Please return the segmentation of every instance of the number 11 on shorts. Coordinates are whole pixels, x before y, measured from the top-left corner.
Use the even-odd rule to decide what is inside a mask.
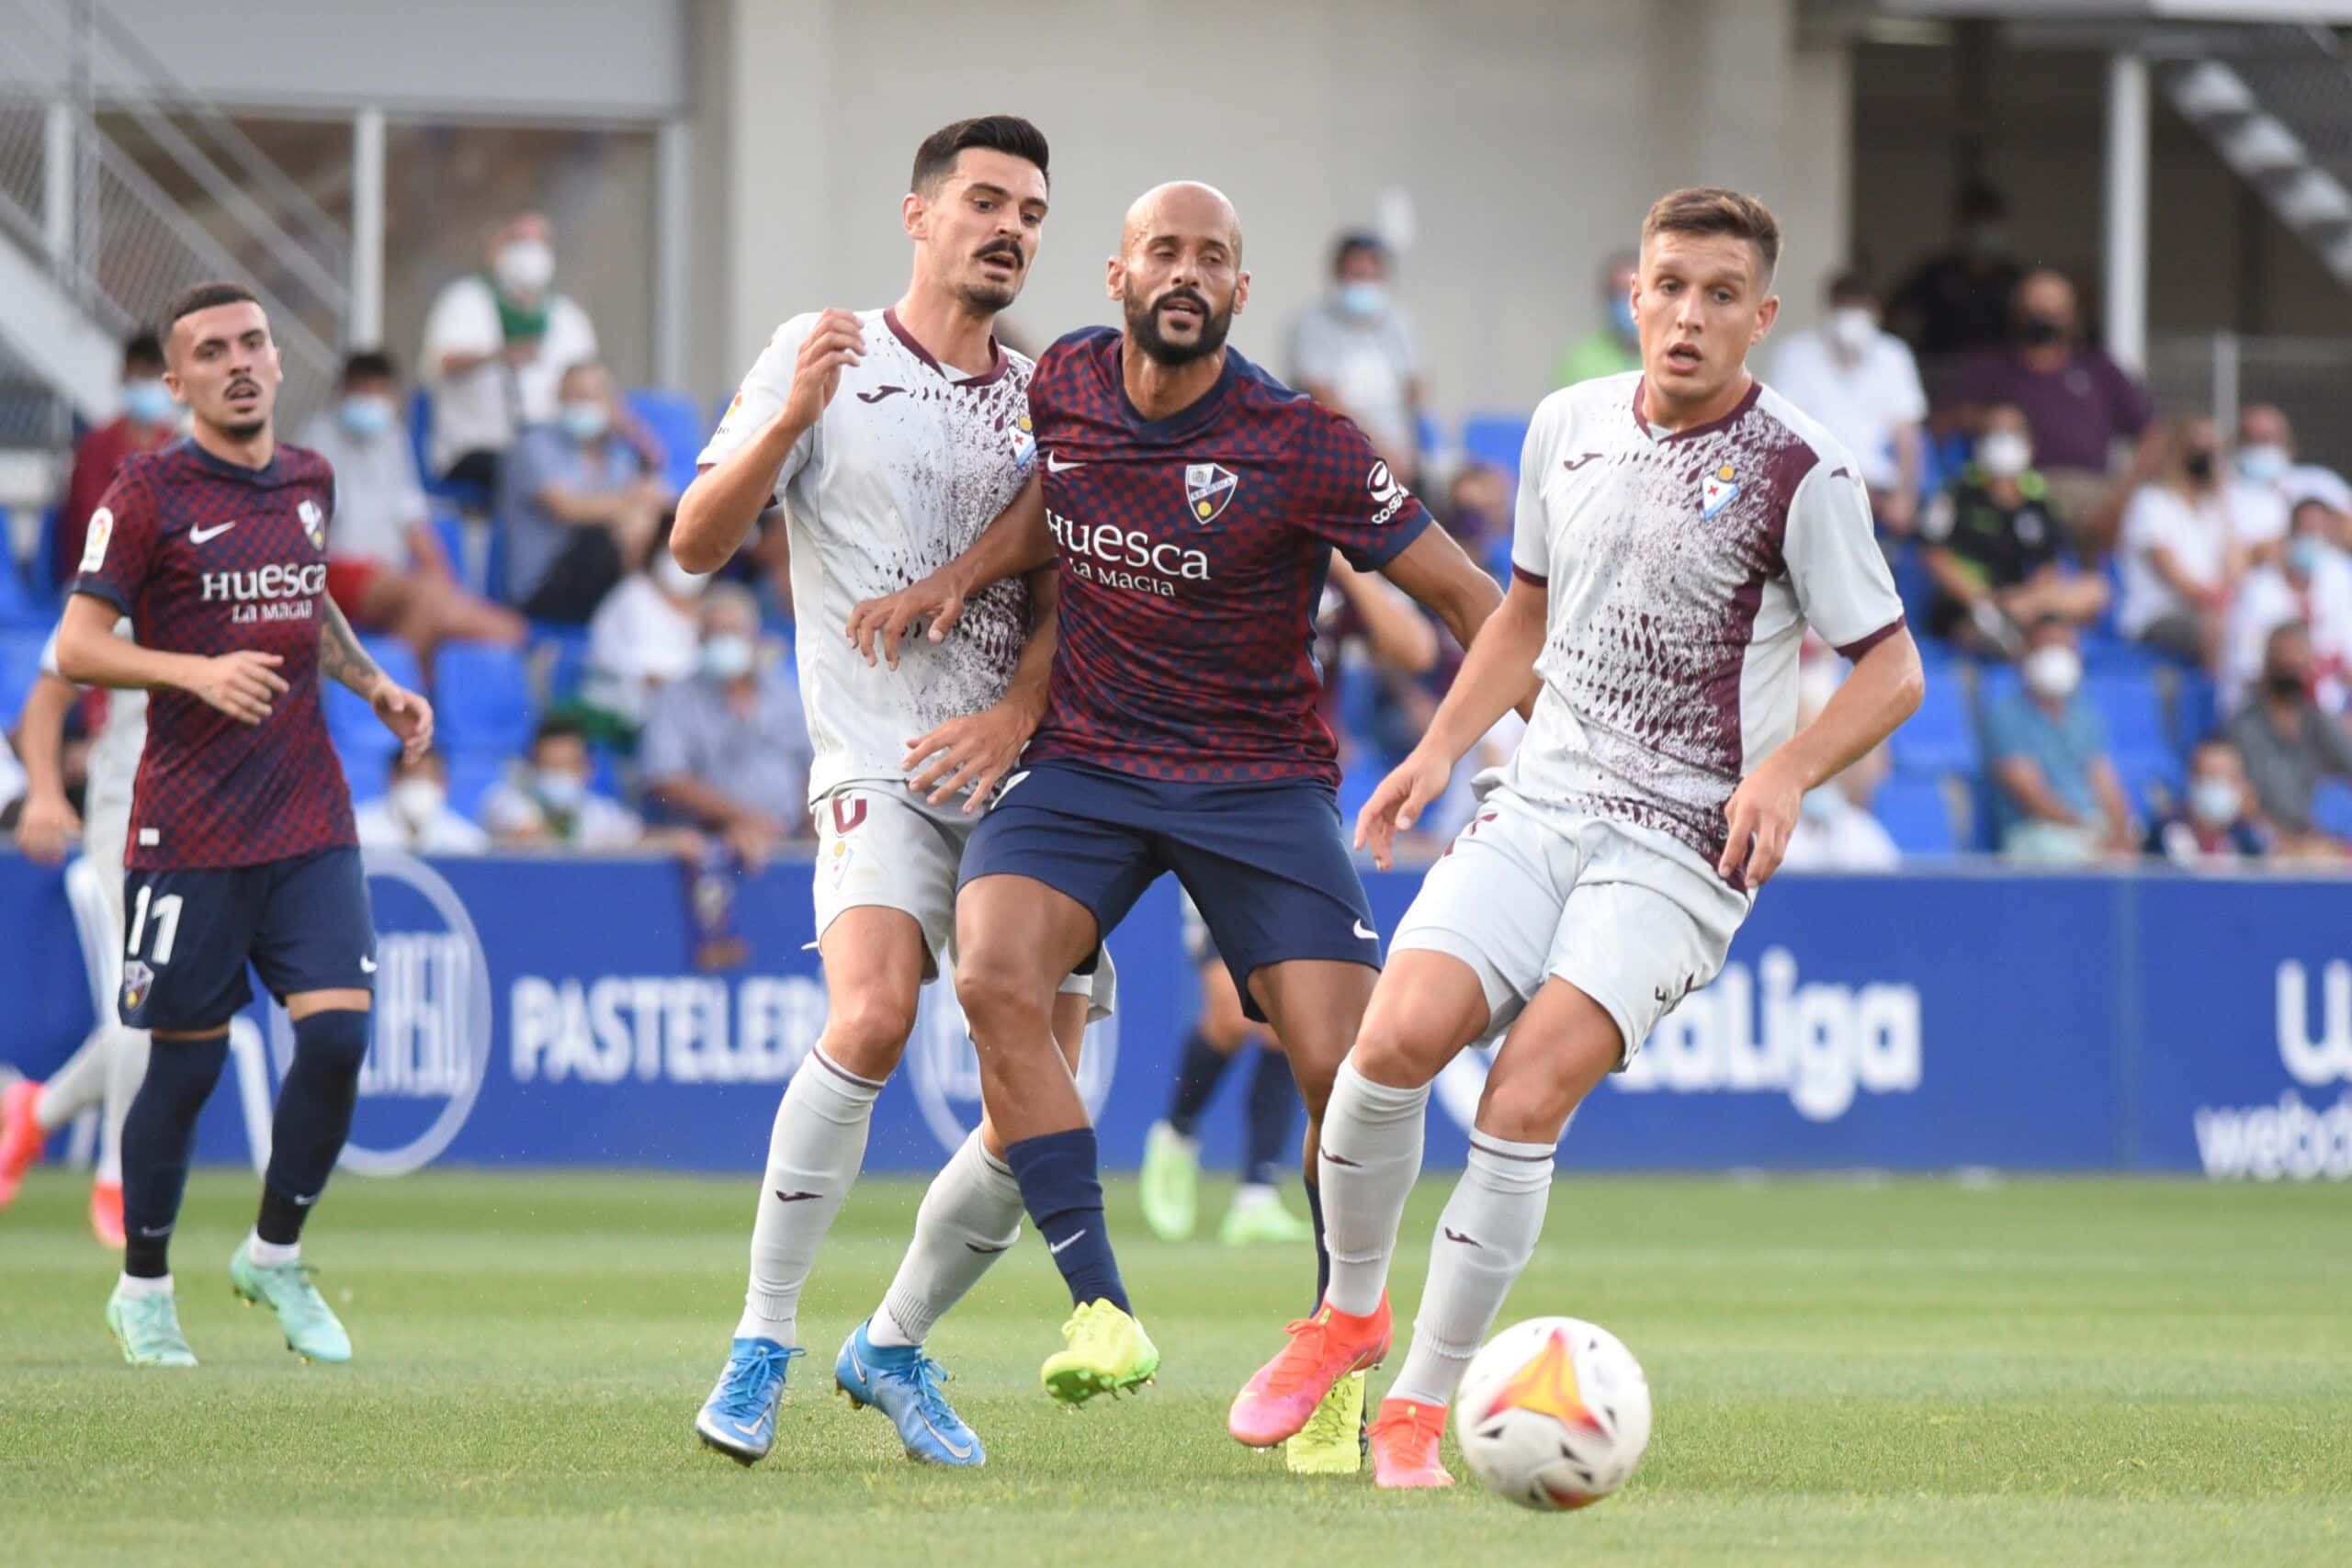
[[[155,942],[147,959],[153,965],[168,964],[174,948],[184,901],[183,895],[172,894],[153,901],[153,912],[156,927]],[[149,918],[152,886],[141,886],[134,908],[126,949],[126,957],[137,959]]]

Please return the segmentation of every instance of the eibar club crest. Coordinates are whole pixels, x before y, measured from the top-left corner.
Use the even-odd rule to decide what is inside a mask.
[[[1214,520],[1227,505],[1238,491],[1238,476],[1220,465],[1213,463],[1194,463],[1186,466],[1185,482],[1188,510],[1195,522],[1204,525]]]
[[[322,508],[312,500],[305,499],[298,504],[297,512],[305,532],[315,547],[323,548],[325,519]]]
[[[1711,519],[1740,493],[1741,486],[1736,482],[1733,465],[1725,462],[1703,477],[1702,484],[1702,519]]]

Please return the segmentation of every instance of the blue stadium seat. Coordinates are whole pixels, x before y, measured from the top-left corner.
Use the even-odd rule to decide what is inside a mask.
[[[1913,540],[1897,541],[1889,565],[1907,623],[1923,648],[1928,640],[1925,628],[1930,624],[1930,611],[1935,599],[1935,584],[1920,548]]]
[[[423,485],[428,496],[447,501],[467,512],[484,513],[490,511],[493,500],[486,489],[479,485],[452,481],[438,478],[430,459],[435,409],[429,391],[421,387],[413,391],[407,412],[407,425]]]
[[[577,693],[586,674],[589,637],[586,628],[547,623],[533,623],[529,634],[529,649],[533,661],[546,660],[544,700],[549,705],[563,703]]]
[[[62,499],[45,509],[41,514],[37,544],[28,567],[29,581],[37,586],[53,583],[59,580],[56,558],[58,543],[58,532],[64,503]]]
[[[2144,752],[2170,754],[2173,748],[2156,683],[2145,673],[2126,674],[2091,673],[2085,678],[2084,694],[2106,722],[2109,750],[2118,756]]]
[[[1445,443],[1442,426],[1432,415],[1425,412],[1419,416],[1417,423],[1417,439],[1424,462],[1443,450]]]
[[[2316,787],[2312,803],[2312,820],[2314,827],[2341,840],[2352,840],[2352,784],[2334,778],[2322,780]]]
[[[1466,459],[1488,464],[1500,469],[1516,483],[1522,449],[1531,419],[1526,413],[1488,413],[1470,415],[1464,423],[1462,433],[1463,455]]]
[[[626,393],[627,405],[662,446],[667,460],[665,479],[673,489],[682,491],[695,478],[695,459],[707,441],[711,427],[705,425],[696,400],[685,394],[656,389],[636,389]]]
[[[37,590],[19,570],[13,558],[6,551],[5,541],[0,541],[0,626],[47,629],[56,621],[57,606],[44,587]],[[0,525],[5,525],[5,513],[0,513]]]
[[[1928,681],[1919,711],[1894,733],[1892,742],[1894,761],[1899,773],[1929,781],[1947,773],[1973,773],[1979,766],[1979,737],[1969,713],[1961,683],[1955,678]]]
[[[2199,742],[2216,732],[2221,727],[2218,687],[2214,680],[2202,671],[2182,671],[2174,693],[2170,732],[2177,749],[2185,756]]]
[[[15,730],[25,701],[39,674],[40,652],[48,635],[47,628],[0,628],[0,730]]]
[[[1897,776],[1886,782],[1873,802],[1874,813],[1905,855],[1947,855],[1958,852],[1959,845],[1942,784],[1932,778]]]
[[[2112,631],[2095,626],[2086,631],[2079,643],[2086,671],[2091,674],[2132,678],[2153,682],[2160,664],[2159,657],[2144,645],[2130,641]]]
[[[479,820],[481,807],[487,795],[504,779],[513,753],[473,748],[451,748],[447,754],[447,798],[451,807],[470,820]]]
[[[448,643],[437,650],[435,692],[438,734],[453,755],[461,750],[486,752],[503,758],[518,754],[527,746],[535,719],[527,670],[521,651],[485,644]]]
[[[2177,755],[2167,747],[2118,747],[2111,755],[2123,788],[2136,813],[2143,822],[2163,815],[2179,802],[2185,786],[2185,769]]]

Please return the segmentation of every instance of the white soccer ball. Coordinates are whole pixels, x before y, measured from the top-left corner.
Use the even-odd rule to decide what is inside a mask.
[[[1616,1493],[1631,1476],[1647,1445],[1653,1409],[1644,1371],[1629,1350],[1608,1331],[1574,1317],[1543,1317],[1522,1322],[1497,1335],[1472,1359],[1453,1403],[1457,1437],[1473,1474],[1492,1492],[1532,1509],[1555,1511],[1583,1507]]]

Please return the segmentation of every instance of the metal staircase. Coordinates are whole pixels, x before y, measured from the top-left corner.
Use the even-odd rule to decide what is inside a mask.
[[[351,246],[349,231],[214,106],[199,100],[97,0],[0,0],[0,446],[38,432],[38,445],[61,445],[72,413],[94,422],[115,412],[120,340],[155,318],[171,295],[190,283],[222,276],[252,285],[268,309],[286,369],[279,424],[291,429],[330,396],[351,301],[345,286]]]

